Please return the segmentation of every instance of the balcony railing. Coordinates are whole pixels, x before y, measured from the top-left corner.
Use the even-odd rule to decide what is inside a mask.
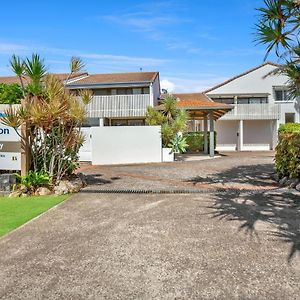
[[[145,115],[147,107],[150,105],[153,105],[149,94],[140,94],[136,95],[122,95],[100,96],[94,96],[91,102],[87,108],[88,113],[88,117],[140,117]]]
[[[276,104],[271,104],[267,103],[269,104],[236,104],[234,105],[234,109],[225,114],[220,120],[252,120],[267,119],[272,120],[279,119],[280,117],[280,105]]]

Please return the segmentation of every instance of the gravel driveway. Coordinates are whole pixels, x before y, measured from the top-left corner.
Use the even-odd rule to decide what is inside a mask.
[[[211,159],[200,161],[180,161],[171,163],[106,166],[93,166],[86,164],[82,165],[80,171],[86,174],[92,174],[93,176],[88,189],[96,191],[101,190],[127,189],[138,190],[158,189],[161,190],[180,190],[213,189],[219,188],[226,189],[264,189],[277,187],[276,183],[271,179],[271,174],[274,172],[273,167],[274,154],[271,152],[236,152],[223,154],[220,158]]]
[[[152,194],[115,194],[81,193],[74,196],[48,213],[6,236],[0,240],[0,299],[263,299],[300,299],[300,196],[291,192],[283,193],[279,191],[263,192],[238,192],[228,187],[227,193],[215,192],[200,194],[164,195]],[[265,168],[271,158],[257,158],[256,169]],[[246,162],[253,169],[254,159],[241,162],[242,171],[246,174]],[[211,160],[211,168],[215,177],[214,165],[217,160]],[[222,173],[227,175],[231,168],[223,167]],[[259,178],[259,182],[252,185],[261,186],[262,182]],[[229,165],[225,156],[224,165]],[[231,169],[239,167],[234,164]],[[167,172],[162,170],[161,176]]]

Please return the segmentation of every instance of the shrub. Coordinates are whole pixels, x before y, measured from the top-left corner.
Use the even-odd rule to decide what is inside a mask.
[[[280,125],[278,132],[279,134],[290,133],[295,133],[299,132],[300,134],[300,123],[288,123]]]
[[[276,171],[281,178],[286,176],[290,178],[300,177],[300,123],[289,123],[280,126],[279,131],[279,142],[276,148],[275,163]]]
[[[2,84],[4,83],[0,84],[0,104],[19,104],[23,95],[20,85],[16,84]]]
[[[38,187],[42,186],[46,186],[50,184],[50,178],[48,174],[42,171],[36,172],[30,170],[26,176],[22,176],[18,174],[16,174],[17,182],[25,186],[29,191],[33,191],[34,192]]]
[[[183,135],[186,137],[186,142],[188,145],[187,150],[188,152],[192,152],[203,151],[204,149],[204,132],[190,132]],[[214,144],[216,149],[216,137],[217,135],[215,131],[214,136],[215,143]],[[208,144],[209,142],[209,136],[210,136],[208,131]]]
[[[177,134],[171,141],[169,145],[167,146],[172,148],[173,152],[178,153],[183,153],[187,151],[187,147],[189,146],[186,141],[186,138],[181,135]]]

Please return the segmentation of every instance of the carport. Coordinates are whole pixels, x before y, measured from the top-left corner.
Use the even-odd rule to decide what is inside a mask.
[[[210,157],[214,157],[214,122],[216,121],[225,114],[229,111],[233,109],[233,106],[223,103],[215,102],[206,95],[202,93],[183,93],[179,94],[173,94],[177,99],[177,109],[183,109],[188,111],[190,120],[196,121],[197,120],[204,120],[204,153],[210,155]],[[155,108],[162,111],[163,105],[160,105]],[[208,132],[209,134],[209,146],[208,143]],[[162,99],[165,97],[162,95]]]

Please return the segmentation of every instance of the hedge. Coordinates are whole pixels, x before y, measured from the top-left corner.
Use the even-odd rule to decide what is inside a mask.
[[[293,178],[300,177],[300,123],[286,123],[288,124],[281,125],[279,129],[279,142],[276,148],[275,161],[275,165],[277,173],[281,177],[286,177]]]
[[[204,132],[189,132],[184,134],[184,137],[186,137],[186,141],[189,146],[187,148],[187,152],[194,152],[203,151],[204,149]],[[214,144],[216,148],[216,131],[214,134],[215,143]],[[208,133],[208,144],[209,142],[209,131]]]
[[[280,125],[278,132],[279,134],[290,133],[300,133],[300,123],[288,123]]]

